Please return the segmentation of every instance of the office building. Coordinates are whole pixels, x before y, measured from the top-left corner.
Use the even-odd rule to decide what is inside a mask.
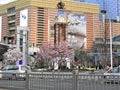
[[[0,26],[1,36],[0,41],[3,43],[8,44],[12,44],[16,45],[17,38],[16,40],[17,34],[17,27],[19,26],[24,27],[28,27],[29,29],[28,35],[29,47],[33,47],[29,50],[31,51],[35,51],[36,47],[38,47],[43,43],[49,42],[54,43],[54,30],[55,18],[58,14],[58,11],[57,4],[61,1],[57,0],[38,1],[36,0],[17,0],[1,6],[0,7]],[[97,42],[106,36],[107,41],[105,42],[109,42],[109,19],[106,23],[106,31],[104,27],[103,28],[103,23],[99,18],[100,11],[99,10],[99,5],[97,4],[92,4],[84,2],[77,2],[70,0],[63,0],[65,7],[64,11],[68,18],[69,23],[68,24],[66,27],[66,32],[68,33],[66,37],[66,41],[68,41],[70,46],[74,47],[78,47],[78,48],[93,52],[96,48],[94,47],[94,43]],[[120,27],[119,23],[112,21],[111,20],[112,26],[112,34],[114,37],[119,36],[120,31],[119,30]],[[60,41],[58,36],[58,34],[56,38],[57,42]],[[22,44],[22,40],[20,40],[20,44]],[[60,36],[59,34],[60,37],[62,37],[62,31]],[[117,50],[119,50],[118,47]]]
[[[119,18],[117,17],[120,17],[120,0],[74,0],[74,1],[87,3],[94,4],[98,4],[100,6],[100,10],[106,9],[104,10],[106,10],[108,15],[110,16],[108,17],[115,21]]]
[[[54,21],[56,15],[57,17],[58,11],[57,5],[59,1],[60,0],[44,0],[46,1],[38,0],[17,0],[1,6],[0,7],[0,23],[1,29],[0,27],[1,35],[1,41],[2,43],[11,44],[16,44],[17,30],[17,26],[24,26],[29,28],[28,40],[29,42],[29,47],[33,46],[34,47],[39,47],[42,43],[51,42],[53,43],[54,41],[54,27],[53,27],[55,22]],[[95,39],[95,37],[99,28],[99,6],[94,4],[83,3],[79,3],[72,1],[68,0],[64,0],[62,1],[65,5],[64,13],[68,16],[69,20],[69,24],[66,28],[70,34],[67,34],[66,39],[73,46],[80,45],[80,47],[79,48],[87,50],[92,50],[93,48],[93,42]],[[77,35],[76,36],[72,35],[74,36],[70,35],[73,33]],[[75,22],[71,21],[73,20],[77,22]],[[81,38],[81,41],[78,39]],[[78,21],[75,20],[77,19]]]

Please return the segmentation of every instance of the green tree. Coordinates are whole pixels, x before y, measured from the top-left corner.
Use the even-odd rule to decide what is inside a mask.
[[[76,62],[80,61],[79,62],[83,65],[86,64],[84,63],[88,61],[88,57],[86,52],[82,50],[78,49],[76,49],[75,52],[75,56],[74,57]]]

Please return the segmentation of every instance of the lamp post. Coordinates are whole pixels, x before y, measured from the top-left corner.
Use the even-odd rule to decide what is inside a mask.
[[[54,25],[54,46],[56,49],[56,22]]]
[[[109,29],[110,35],[109,33],[110,41],[110,57],[111,69],[113,68],[113,57],[112,52],[113,54],[112,49],[112,25],[110,17],[107,15],[109,23]]]
[[[117,0],[117,22],[120,23],[120,19],[119,12],[119,0]]]
[[[109,29],[110,35],[109,33],[110,41],[110,60],[111,68],[113,68],[113,61],[112,48],[112,25],[110,17],[107,15],[109,23]],[[105,19],[107,11],[105,10],[101,10],[101,12],[103,15],[103,22],[106,22],[105,21]],[[105,23],[104,23],[104,24],[105,24]]]
[[[111,68],[113,68],[113,61],[112,48],[112,27],[111,29],[112,25],[110,17],[107,18],[109,18],[109,22],[110,26],[109,24],[110,34],[110,58],[111,64]]]

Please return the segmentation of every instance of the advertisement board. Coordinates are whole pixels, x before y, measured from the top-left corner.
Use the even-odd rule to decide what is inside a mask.
[[[20,13],[20,26],[28,26],[28,9],[23,9],[25,10],[21,10]]]
[[[63,26],[61,26],[61,28],[59,27],[56,30],[58,30],[58,31],[56,31],[57,33],[56,34],[61,33],[62,34],[57,36],[56,38],[58,38],[58,37],[61,38],[63,33],[66,33],[65,39],[68,41],[68,45],[70,48],[75,48],[75,49],[86,49],[87,48],[87,42],[86,41],[88,41],[86,40],[87,38],[86,38],[87,37],[87,30],[86,30],[86,16],[84,14],[80,14],[75,12],[67,12],[63,10],[59,10],[57,11],[57,14],[55,13],[55,11],[52,10],[50,10],[51,13],[49,13],[50,17],[54,17],[51,19],[51,18],[49,18],[51,20],[51,22],[54,21],[54,23],[58,24],[58,25],[63,25],[64,24],[64,25],[67,25],[65,26],[65,32],[63,31],[62,30],[64,30],[64,27]],[[58,29],[61,29],[61,32],[58,32],[59,31]],[[61,33],[62,31],[63,33]],[[55,15],[55,16],[52,15]],[[52,29],[53,30],[53,29]],[[54,38],[55,38],[55,37]]]
[[[67,14],[68,20],[68,39],[69,47],[74,48],[80,48],[81,49],[86,48],[86,17],[84,15],[76,14]]]

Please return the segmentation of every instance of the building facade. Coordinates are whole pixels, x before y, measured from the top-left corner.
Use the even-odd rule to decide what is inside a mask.
[[[39,47],[42,43],[51,42],[53,43],[54,41],[54,27],[53,27],[55,22],[54,21],[56,15],[57,17],[58,12],[57,5],[59,1],[60,0],[49,0],[45,1],[39,0],[18,0],[13,2],[0,6],[0,12],[1,24],[0,22],[1,28],[0,27],[1,33],[1,42],[8,44],[16,44],[16,40],[17,32],[16,34],[17,28],[17,26],[25,26],[29,28],[29,47],[33,46],[35,47]],[[69,32],[66,37],[67,37],[66,41],[72,42],[72,44],[73,46],[77,44],[83,48],[83,45],[85,50],[92,50],[93,48],[94,43],[93,42],[95,39],[95,35],[96,37],[99,30],[99,6],[94,4],[79,3],[72,1],[67,0],[63,0],[64,4],[65,2],[65,7],[64,11],[65,13],[69,18],[69,24],[66,29],[70,30],[69,31]],[[81,39],[81,41],[79,41],[79,44],[77,43],[79,39],[80,37]],[[80,45],[81,42],[85,44]],[[83,41],[83,37],[85,37],[85,38]],[[75,20],[77,19],[78,21]]]
[[[101,10],[105,9],[107,12],[107,13],[111,19],[116,20],[119,16],[120,18],[120,0],[73,0],[76,1],[81,2],[94,4],[98,4],[100,6],[100,10]]]
[[[33,56],[33,53],[37,51],[37,49],[42,43],[46,43],[49,42],[54,44],[54,41],[59,42],[63,40],[67,41],[69,46],[73,48],[77,48],[81,50],[84,50],[88,52],[92,52],[98,54],[104,53],[109,55],[110,49],[110,28],[111,28],[113,40],[113,52],[116,52],[118,55],[120,51],[120,38],[119,40],[120,32],[120,23],[116,21],[115,17],[114,15],[110,15],[108,14],[109,10],[105,15],[105,19],[101,19],[99,18],[103,16],[100,11],[101,10],[105,8],[99,9],[102,7],[100,6],[99,6],[97,1],[91,0],[93,1],[91,2],[96,4],[91,4],[84,0],[79,0],[82,2],[77,2],[73,0],[62,0],[62,1],[65,5],[65,7],[62,12],[58,10],[57,5],[60,1],[61,0],[43,0],[45,1],[39,0],[17,0],[1,6],[0,7],[0,40],[2,43],[16,45],[18,41],[20,42],[20,45],[25,45],[22,38],[21,37],[24,37],[24,41],[29,41],[27,42],[29,49],[29,54]],[[55,28],[54,26],[56,22],[55,20],[56,16],[63,16],[67,16],[68,21],[66,25],[62,24],[58,24],[56,27],[56,38],[55,35]],[[18,32],[18,27],[27,27],[28,29],[27,34],[26,34],[22,32]],[[99,57],[100,58],[94,57],[95,61],[101,58],[101,59],[110,61],[109,58],[105,58],[102,56],[103,58]],[[65,20],[63,19],[65,18],[60,18],[61,21]],[[20,36],[19,40],[16,37]],[[118,62],[118,58],[116,61]],[[113,18],[111,17],[114,16]]]

